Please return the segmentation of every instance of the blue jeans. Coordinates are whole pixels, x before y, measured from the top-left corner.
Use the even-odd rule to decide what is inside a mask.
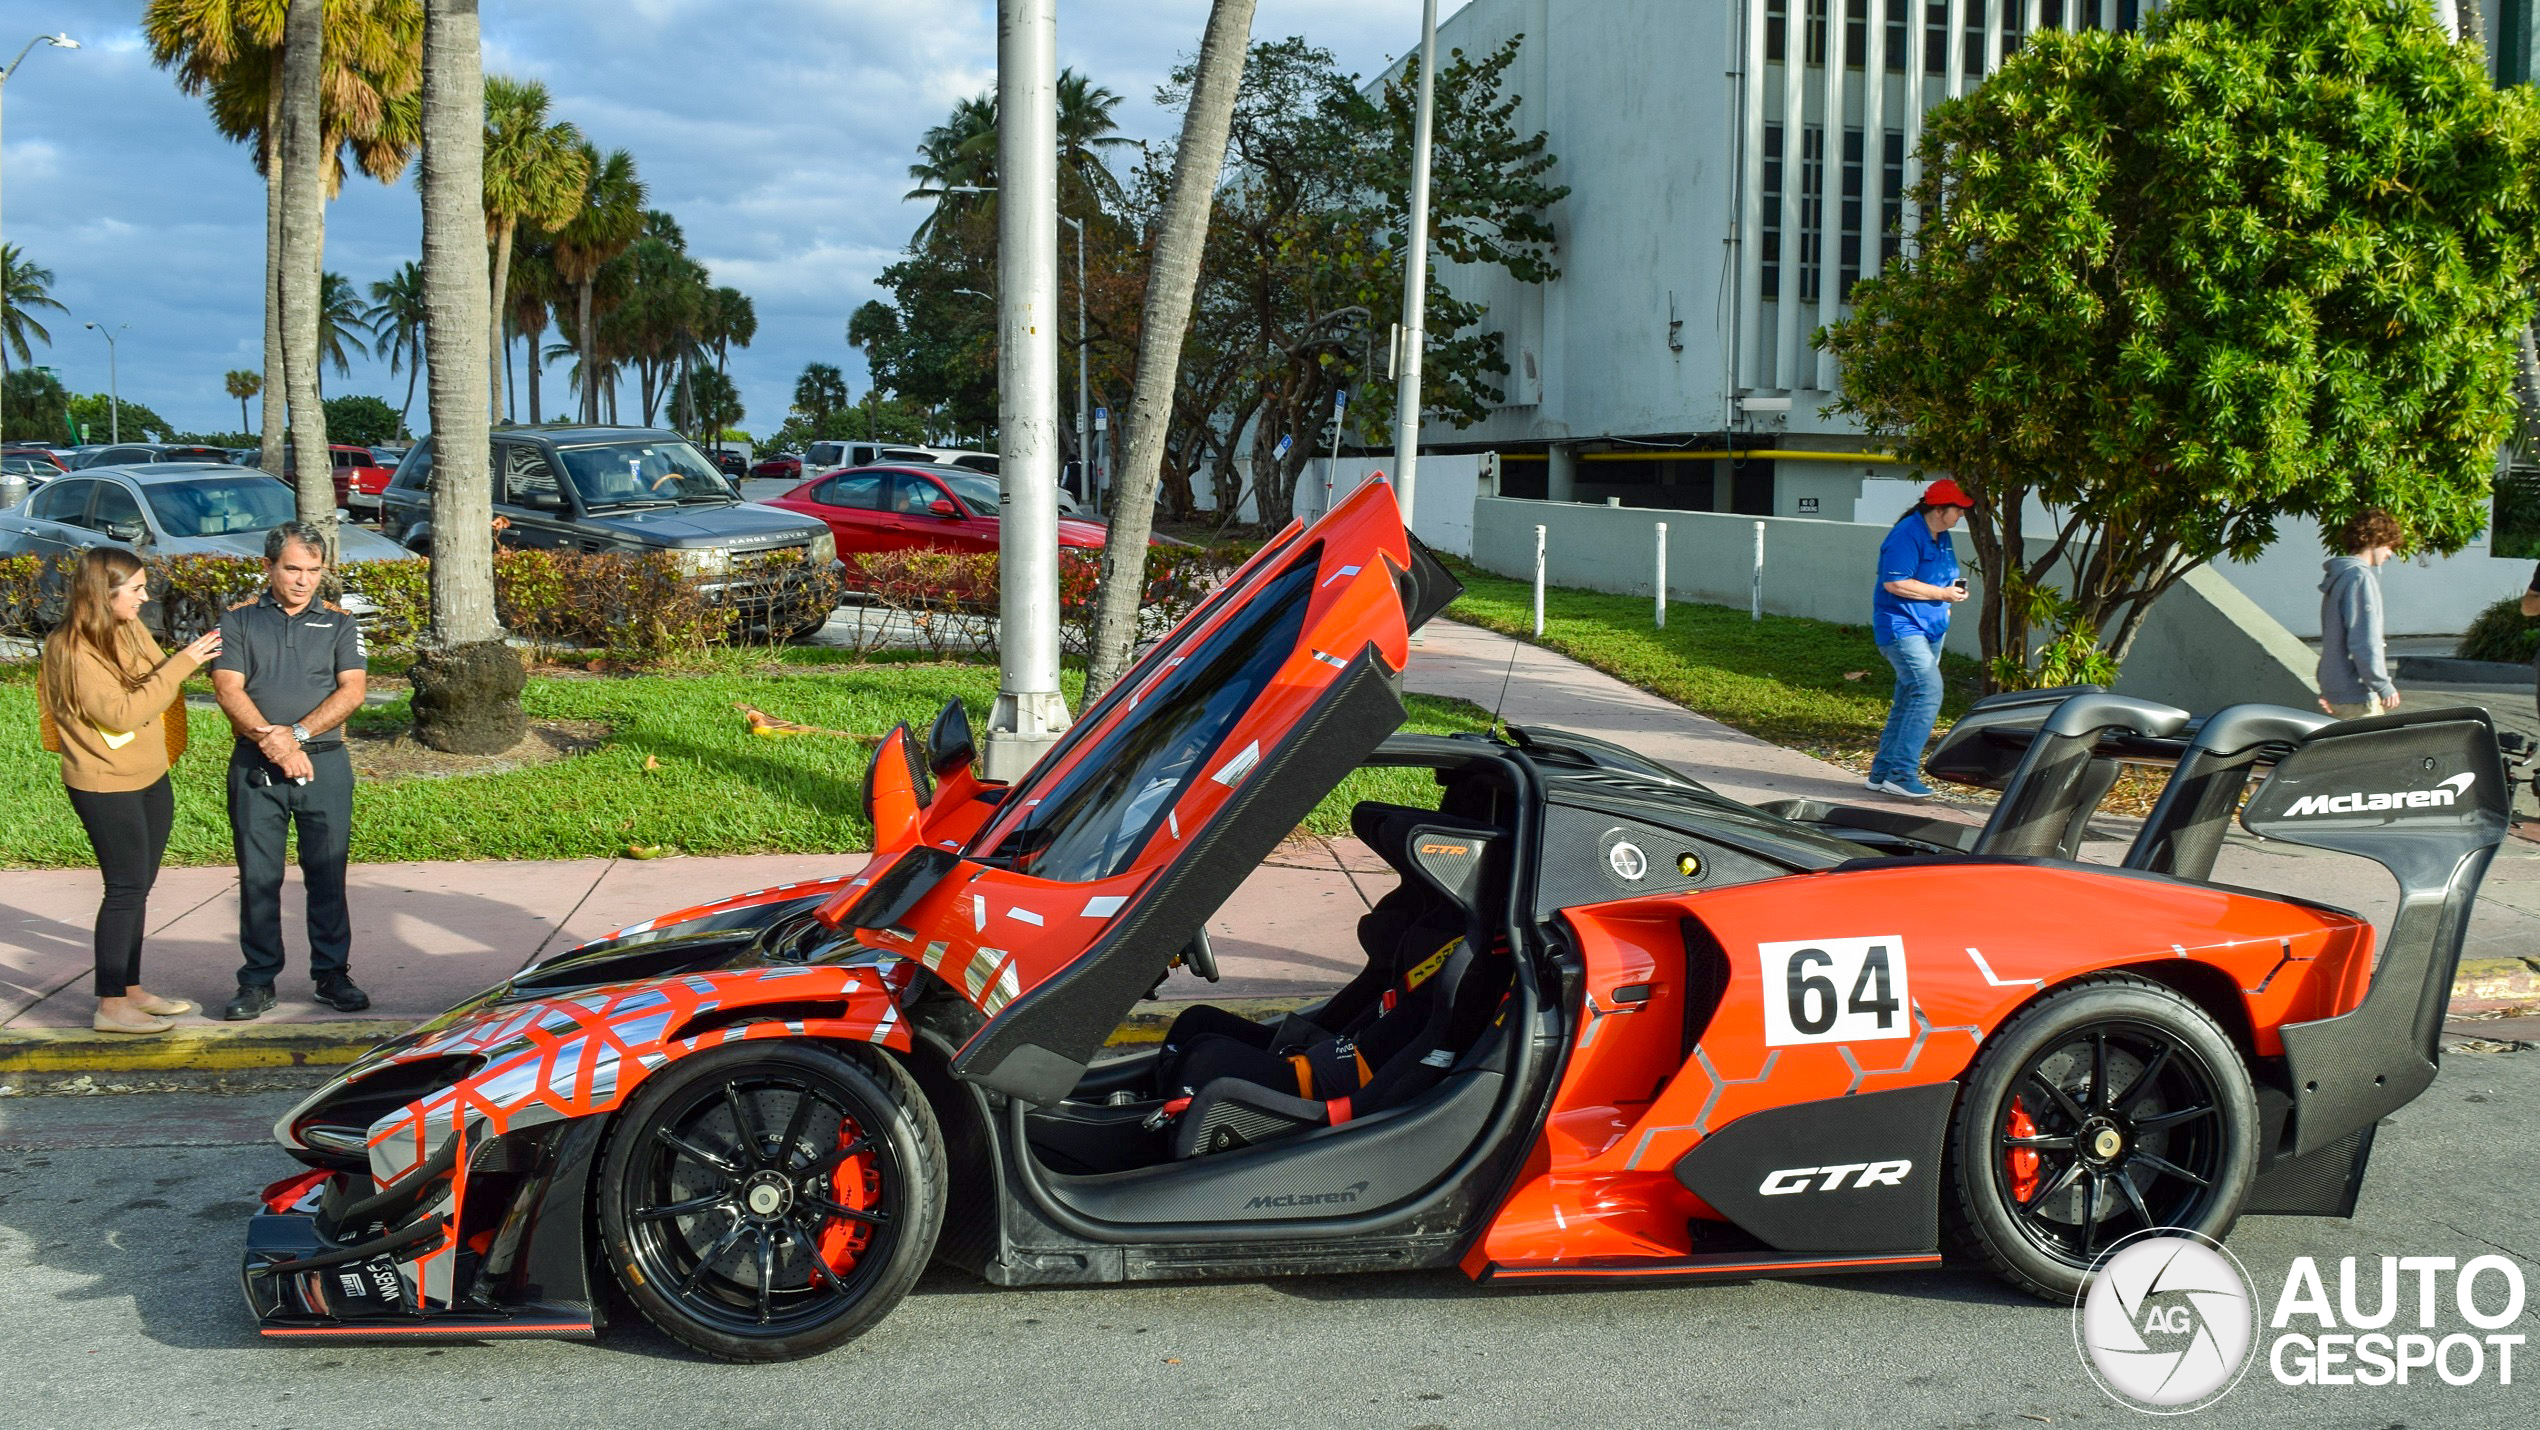
[[[1874,781],[1908,782],[1915,780],[1942,701],[1942,682],[1935,643],[1920,635],[1906,635],[1876,647],[1895,669],[1897,681],[1891,712],[1885,724],[1869,778]]]

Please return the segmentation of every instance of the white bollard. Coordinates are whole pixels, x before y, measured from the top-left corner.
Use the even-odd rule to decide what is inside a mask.
[[[1535,528],[1535,556],[1533,594],[1533,628],[1535,636],[1540,637],[1544,631],[1545,583],[1545,547],[1546,527],[1538,524]]]
[[[1655,624],[1658,629],[1665,629],[1667,614],[1667,552],[1668,524],[1662,521],[1655,524]]]
[[[1760,622],[1765,553],[1766,522],[1759,520],[1754,523],[1754,553],[1750,619],[1755,622]]]

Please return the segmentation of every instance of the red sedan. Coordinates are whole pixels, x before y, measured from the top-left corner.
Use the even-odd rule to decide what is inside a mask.
[[[842,560],[859,553],[924,548],[990,553],[998,550],[1000,493],[997,479],[963,469],[908,466],[871,466],[840,471],[808,481],[764,503],[818,518],[833,531]],[[1106,544],[1107,530],[1097,523],[1061,517],[1058,522],[1059,546],[1096,551]]]
[[[387,486],[393,474],[390,468],[381,466],[369,447],[349,444],[330,444],[330,464],[336,504],[348,510],[378,510],[380,492]],[[296,453],[285,447],[285,480],[296,478]]]
[[[761,460],[748,468],[748,475],[752,478],[769,478],[798,479],[802,476],[803,466],[801,457],[797,455],[780,454]]]

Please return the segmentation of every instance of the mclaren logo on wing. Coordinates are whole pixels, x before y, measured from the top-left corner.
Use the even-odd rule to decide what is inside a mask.
[[[2464,772],[2450,777],[2431,789],[2407,791],[2386,791],[2307,795],[2293,802],[2284,810],[2284,817],[2370,813],[2405,810],[2451,807],[2475,779],[2474,772]]]

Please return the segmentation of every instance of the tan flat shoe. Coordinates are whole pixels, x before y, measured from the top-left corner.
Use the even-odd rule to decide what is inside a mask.
[[[199,1004],[191,1000],[154,997],[148,1004],[135,1004],[144,1013],[158,1018],[169,1019],[196,1014],[201,1011]]]
[[[101,1011],[92,1016],[92,1029],[102,1033],[138,1036],[164,1034],[173,1026],[167,1019],[153,1016],[145,1016],[139,1020],[130,1022],[113,1019]]]

